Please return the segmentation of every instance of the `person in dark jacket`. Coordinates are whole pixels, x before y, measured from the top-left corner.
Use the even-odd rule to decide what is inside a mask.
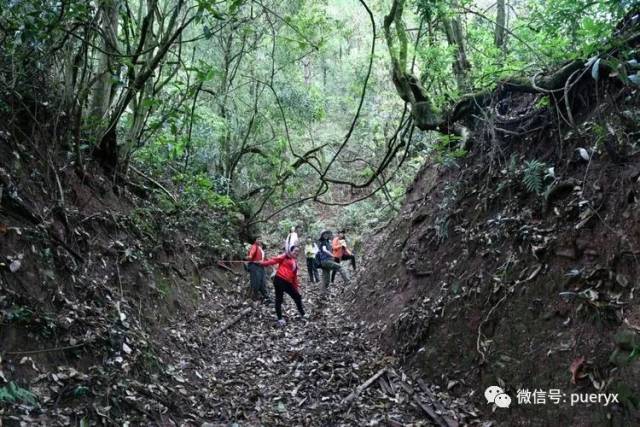
[[[260,236],[257,236],[246,257],[249,262],[247,266],[250,276],[250,286],[253,291],[254,292],[261,295],[265,303],[270,304],[271,302],[265,284],[266,277],[264,267],[259,264],[265,259],[263,248],[262,250],[262,241]]]
[[[299,288],[297,257],[299,253],[299,249],[296,245],[289,248],[289,252],[273,258],[260,262],[261,266],[279,265],[274,278],[275,298],[275,308],[278,326],[283,326],[287,323],[283,318],[281,309],[284,293],[288,294],[294,301],[301,318],[304,318],[305,313]]]
[[[335,262],[332,249],[332,234],[330,231],[326,231],[321,234],[318,246],[319,247],[319,251],[317,255],[317,259],[322,270],[322,277],[325,290],[327,290],[329,286],[331,273],[335,271],[343,278],[345,285],[349,285],[350,281],[348,275],[341,265]]]

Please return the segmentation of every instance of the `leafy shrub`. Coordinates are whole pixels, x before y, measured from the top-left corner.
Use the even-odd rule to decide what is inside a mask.
[[[19,322],[23,321],[27,322],[33,318],[33,312],[29,308],[20,306],[15,306],[6,311],[3,310],[6,320],[9,321]]]
[[[455,166],[457,160],[466,156],[467,151],[460,147],[459,145],[462,140],[460,136],[449,134],[439,135],[437,142],[432,145],[434,161],[438,164],[448,167]]]
[[[227,195],[221,194],[216,191],[220,188],[220,183],[205,173],[199,173],[195,175],[179,174],[175,176],[174,181],[181,187],[181,200],[187,205],[197,205],[202,203],[210,208],[218,210],[228,210],[236,206],[232,198]]]

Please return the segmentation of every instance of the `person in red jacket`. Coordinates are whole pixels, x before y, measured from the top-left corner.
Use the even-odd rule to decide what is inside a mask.
[[[299,291],[298,270],[297,258],[299,251],[298,246],[292,246],[288,252],[276,257],[258,263],[263,266],[269,266],[278,264],[278,268],[274,279],[275,297],[275,307],[278,325],[283,326],[287,323],[282,316],[282,305],[284,293],[287,293],[294,301],[301,317],[304,318],[305,314],[301,296]]]
[[[345,231],[341,229],[336,237],[332,240],[332,250],[335,262],[340,264],[342,260],[351,260],[351,265],[355,273],[356,265],[355,257],[352,253],[347,247],[346,240]],[[331,276],[331,283],[334,283],[336,274],[336,270],[333,270]]]

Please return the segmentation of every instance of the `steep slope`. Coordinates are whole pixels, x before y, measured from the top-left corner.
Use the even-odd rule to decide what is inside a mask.
[[[216,261],[238,251],[238,224],[233,211],[200,208],[196,206],[175,206],[163,192],[155,192],[148,180],[134,176],[116,183],[97,166],[89,164],[83,175],[64,152],[56,152],[47,133],[55,125],[42,119],[42,127],[34,127],[26,118],[23,124],[6,119],[0,129],[0,419],[11,425],[19,423],[53,425],[100,419],[123,422],[142,411],[152,421],[172,407],[173,415],[181,413],[174,408],[184,399],[173,377],[160,375],[162,365],[174,363],[172,358],[162,354],[163,329],[172,319],[191,312],[211,287],[219,292],[235,283],[216,266]],[[159,394],[155,388],[159,384],[166,388]]]
[[[591,76],[591,62],[563,93],[543,95],[494,93],[490,103],[475,116],[471,151],[457,166],[426,164],[409,190],[400,215],[386,229],[370,237],[358,284],[359,295],[356,305],[362,318],[380,325],[378,332],[388,351],[401,355],[414,370],[430,381],[436,381],[456,395],[470,397],[487,415],[507,424],[538,425],[638,424],[640,320],[637,291],[640,268],[640,148],[636,142],[640,131],[640,106],[637,87],[607,71],[611,77],[595,81]],[[568,401],[558,403],[518,404],[516,396],[519,389],[560,389]],[[569,404],[569,393],[619,393],[620,404]],[[493,407],[484,400],[484,388],[493,385],[503,386],[514,402],[509,410]]]

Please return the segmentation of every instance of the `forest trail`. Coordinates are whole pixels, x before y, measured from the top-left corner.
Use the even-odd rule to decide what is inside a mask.
[[[286,426],[640,425],[640,161],[640,4],[638,0],[454,1],[359,0],[355,2],[207,0],[155,1],[2,1],[0,26],[0,426]],[[244,258],[248,241],[279,242],[291,226],[312,237],[324,229],[347,230],[362,269],[352,287],[335,286],[327,296],[300,271],[307,321],[297,321],[292,301],[285,296],[286,328],[276,328],[274,309],[247,298],[248,275],[221,266],[219,260]],[[619,404],[537,405],[551,390],[575,394],[620,394]],[[498,384],[507,395],[526,397],[507,411],[488,404],[483,391]]]
[[[374,344],[366,338],[367,324],[349,319],[352,290],[338,281],[325,297],[321,284],[310,283],[304,270],[302,276],[302,293],[308,320],[299,320],[293,302],[285,295],[283,310],[288,325],[277,328],[272,305],[246,301],[246,276],[239,277],[236,289],[224,294],[213,283],[203,283],[201,290],[203,298],[200,306],[192,316],[169,325],[166,350],[177,364],[167,366],[165,371],[180,382],[199,386],[202,391],[200,398],[191,397],[179,405],[184,419],[206,420],[212,425],[234,423],[260,425],[431,425],[454,426],[475,416],[475,411],[463,400],[446,405],[457,410],[443,409],[449,396],[434,389],[422,389],[401,370],[396,360],[387,356]],[[350,395],[383,369],[384,373],[356,396]],[[227,329],[217,334],[222,325],[226,325],[240,313],[250,311]]]

